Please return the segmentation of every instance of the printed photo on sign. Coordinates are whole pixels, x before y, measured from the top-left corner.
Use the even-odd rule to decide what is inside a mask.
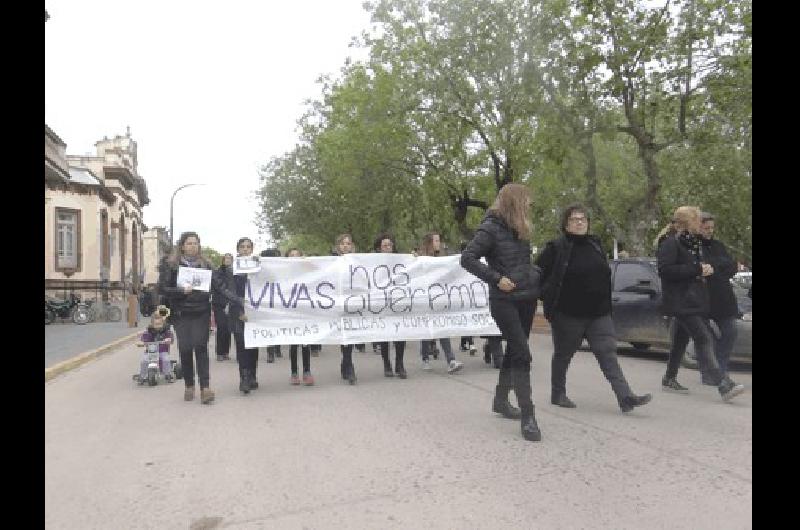
[[[191,286],[193,290],[208,292],[210,291],[211,283],[212,271],[207,269],[192,268],[180,266],[178,271],[177,284],[178,287],[182,287],[187,284]]]
[[[258,256],[241,256],[239,257],[235,257],[233,261],[233,274],[248,274],[260,272],[260,260]]]

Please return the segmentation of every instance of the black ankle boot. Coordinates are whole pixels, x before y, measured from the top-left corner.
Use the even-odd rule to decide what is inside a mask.
[[[567,397],[565,393],[558,393],[556,394],[551,394],[551,403],[558,406],[565,408],[576,408],[576,404]]]
[[[244,369],[240,369],[240,379],[239,390],[245,394],[249,394],[250,388],[248,370]]]
[[[250,378],[249,381],[249,385],[251,389],[258,389],[259,386],[256,375],[256,370],[250,370],[249,373]]]
[[[492,408],[493,412],[498,413],[509,419],[521,419],[521,414],[520,409],[512,406],[508,400],[508,388],[504,389],[500,385],[496,385],[496,394],[494,398]]]
[[[536,421],[534,413],[532,411],[530,415],[522,415],[521,420],[521,431],[525,440],[532,441],[541,441],[541,432]]]

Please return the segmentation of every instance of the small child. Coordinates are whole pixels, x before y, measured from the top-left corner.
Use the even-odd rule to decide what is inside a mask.
[[[159,305],[156,310],[152,313],[150,320],[150,324],[146,330],[141,336],[141,341],[136,345],[140,347],[146,347],[145,343],[164,341],[158,345],[160,371],[167,382],[174,382],[172,375],[172,368],[169,356],[170,346],[173,340],[173,336],[167,321],[170,314],[170,309],[163,305]],[[142,382],[147,379],[147,360],[143,359],[140,366],[139,381]]]

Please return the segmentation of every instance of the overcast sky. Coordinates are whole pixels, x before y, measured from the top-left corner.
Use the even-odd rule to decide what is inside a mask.
[[[146,179],[151,203],[143,209],[145,225],[169,227],[169,197],[177,187],[188,182],[206,183],[179,191],[174,202],[174,231],[197,230],[203,243],[221,251],[232,251],[238,238],[246,235],[256,240],[256,251],[263,249],[254,223],[256,204],[251,195],[258,186],[257,166],[293,147],[297,138],[296,121],[304,110],[303,100],[321,95],[316,79],[322,74],[338,75],[346,57],[363,58],[365,51],[347,47],[352,37],[369,28],[369,15],[361,6],[363,0],[230,0],[226,2],[168,0],[123,2],[116,0],[47,0],[46,8],[51,18],[45,25],[45,121],[67,145],[67,154],[96,154],[94,143],[106,136],[124,135],[127,125],[138,145],[139,173]]]

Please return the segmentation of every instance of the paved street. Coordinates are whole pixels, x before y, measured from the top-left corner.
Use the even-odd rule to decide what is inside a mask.
[[[407,354],[408,381],[383,377],[381,358],[370,351],[354,354],[359,381],[354,388],[339,380],[339,348],[328,346],[311,362],[317,386],[290,387],[288,347],[274,365],[259,361],[260,389],[245,398],[237,390],[237,363],[211,361],[212,386],[217,392],[217,402],[209,407],[182,401],[182,384],[139,387],[130,380],[139,362],[139,349],[129,345],[45,383],[45,524],[48,529],[127,528],[443,528],[639,529],[648,528],[752,528],[752,374],[748,371],[733,375],[749,389],[732,404],[723,404],[714,388],[701,385],[697,371],[682,370],[678,379],[692,391],[690,396],[663,393],[660,388],[664,359],[621,356],[620,361],[634,391],[654,393],[652,404],[623,416],[591,353],[578,351],[569,372],[568,389],[578,409],[560,409],[549,404],[550,335],[534,336],[534,402],[544,441],[535,444],[521,439],[518,422],[500,418],[489,411],[498,373],[484,364],[481,356],[457,355],[467,364],[461,374],[447,375],[441,355],[432,372],[423,372],[415,344]]]

